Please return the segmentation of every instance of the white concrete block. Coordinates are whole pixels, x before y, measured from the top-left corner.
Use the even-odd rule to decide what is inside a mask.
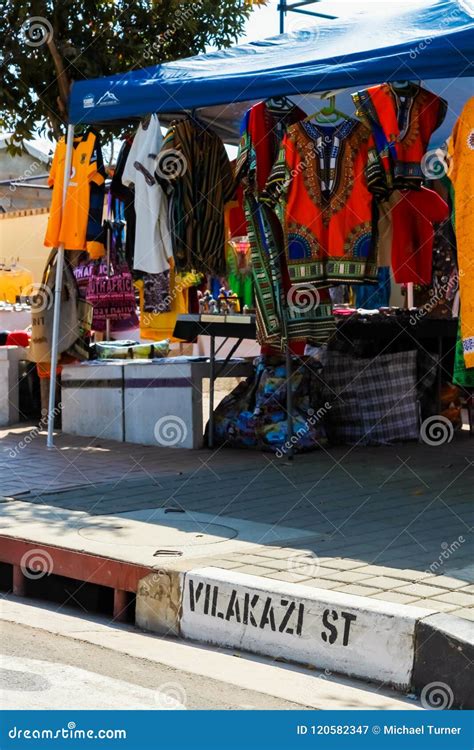
[[[67,434],[105,438],[120,441],[124,440],[123,381],[123,363],[94,364],[65,365],[62,371],[62,391],[61,395],[62,411],[62,431]]]
[[[124,369],[125,441],[140,444],[193,449],[201,447],[203,443],[202,398],[202,379],[192,363],[180,363],[176,364],[164,363],[127,364]]]
[[[19,420],[19,361],[26,358],[26,351],[23,347],[11,346],[0,347],[0,426],[5,426],[17,423]]]
[[[409,688],[414,661],[414,633],[416,620],[429,614],[427,610],[287,583],[215,568],[205,568],[185,573],[181,622],[181,632],[184,637],[222,646],[236,648],[356,677],[390,684],[402,689]]]

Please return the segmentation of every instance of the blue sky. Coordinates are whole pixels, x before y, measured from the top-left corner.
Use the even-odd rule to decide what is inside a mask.
[[[370,11],[378,14],[391,11],[392,6],[392,0],[323,0],[308,7],[309,10],[319,11],[340,17],[353,15],[354,13]],[[266,6],[256,8],[247,24],[246,34],[239,41],[250,41],[272,36],[279,33],[279,14],[277,10],[278,0],[269,0]],[[291,31],[306,27],[317,23],[317,19],[312,17],[290,12],[286,16],[285,31]],[[413,6],[424,3],[424,0],[396,0],[398,6],[405,5]],[[289,4],[294,0],[288,0]]]

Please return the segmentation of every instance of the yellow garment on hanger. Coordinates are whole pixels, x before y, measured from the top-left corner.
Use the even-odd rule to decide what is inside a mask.
[[[96,139],[95,135],[91,130],[86,137],[78,136],[74,138],[70,176],[65,205],[63,214],[62,197],[67,146],[64,137],[59,140],[56,147],[48,180],[48,184],[53,190],[47,228],[43,244],[47,247],[56,247],[62,242],[68,250],[87,250],[91,252],[91,257],[96,258],[103,254],[103,246],[98,241],[86,241],[90,201],[91,181],[98,186],[104,185],[105,179],[103,171],[98,162]]]
[[[461,334],[466,369],[474,367],[474,96],[467,101],[454,128],[448,151],[450,159],[450,166],[448,174],[454,187],[455,226],[458,262],[461,311]]]

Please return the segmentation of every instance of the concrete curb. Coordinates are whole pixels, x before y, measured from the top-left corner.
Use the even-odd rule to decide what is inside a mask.
[[[237,648],[254,653],[388,685],[404,690],[412,689],[415,658],[415,642],[417,623],[433,614],[428,610],[320,589],[209,567],[171,575],[164,571],[153,573],[140,581],[137,594],[136,622],[139,627],[161,633],[171,632],[184,638],[219,646]]]
[[[474,623],[455,616],[443,614],[434,614],[419,621],[416,627],[414,671],[412,681],[414,691],[422,697],[422,701],[432,708],[453,708],[474,709],[474,682],[472,673],[474,661]]]

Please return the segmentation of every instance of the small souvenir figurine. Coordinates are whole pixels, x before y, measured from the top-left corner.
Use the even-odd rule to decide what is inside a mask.
[[[228,303],[230,310],[231,314],[236,314],[239,310],[239,302],[238,295],[231,290],[229,290],[228,299]]]

